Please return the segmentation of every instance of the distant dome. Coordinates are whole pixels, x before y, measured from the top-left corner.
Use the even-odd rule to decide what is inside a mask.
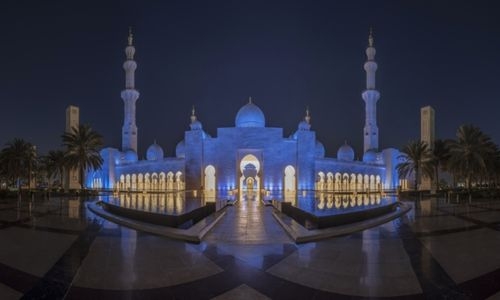
[[[100,156],[104,159],[104,163],[106,164],[110,161],[107,159],[112,159],[115,164],[119,164],[121,159],[121,152],[114,148],[108,147],[109,148],[104,148],[99,151]]]
[[[298,130],[310,130],[311,125],[307,122],[305,121],[301,121],[298,126]]]
[[[337,159],[343,161],[354,161],[355,154],[354,151],[352,147],[346,143],[340,147],[337,152]]]
[[[236,127],[265,127],[265,117],[263,113],[260,108],[251,102],[249,102],[241,108],[236,115],[235,124]]]
[[[363,162],[368,163],[373,163],[377,162],[377,154],[374,149],[369,149],[371,150],[366,151],[363,156]]]
[[[184,140],[182,140],[177,144],[176,149],[176,157],[181,158],[185,158],[185,144]]]
[[[202,123],[200,121],[196,120],[190,124],[191,131],[192,130],[202,130],[203,126],[202,128]]]
[[[146,156],[147,160],[152,161],[160,160],[163,159],[164,155],[164,151],[163,151],[162,147],[155,142],[155,143],[148,147],[150,148],[147,149]]]
[[[318,158],[324,158],[325,154],[325,149],[322,143],[316,140],[315,149],[315,157]]]
[[[138,156],[136,152],[134,150],[130,149],[126,151],[125,150],[124,157],[125,162],[129,163],[133,163],[138,161]]]

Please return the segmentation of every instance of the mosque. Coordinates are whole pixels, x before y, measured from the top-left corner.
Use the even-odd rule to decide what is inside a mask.
[[[313,190],[321,192],[354,193],[374,192],[396,189],[399,183],[396,167],[400,153],[397,149],[391,148],[378,150],[379,135],[376,117],[376,104],[380,96],[379,92],[375,89],[375,73],[377,69],[373,36],[370,31],[366,52],[367,60],[364,65],[366,73],[366,90],[362,92],[366,114],[364,130],[364,154],[361,161],[355,160],[354,149],[346,143],[338,149],[336,158],[325,157],[325,149],[311,128],[309,110],[298,125],[297,130],[289,137],[284,136],[283,128],[267,127],[264,112],[250,99],[236,114],[234,127],[218,127],[216,137],[206,134],[193,108],[190,120],[190,130],[185,132],[184,139],[176,145],[176,157],[165,157],[163,150],[158,144],[154,143],[147,149],[145,160],[139,160],[137,147],[138,131],[135,120],[135,104],[139,97],[134,82],[137,65],[134,60],[135,48],[133,44],[133,35],[129,33],[125,54],[127,58],[123,65],[126,77],[125,88],[121,93],[124,104],[124,121],[122,129],[122,149],[104,148],[100,153],[104,162],[101,170],[89,172],[86,186],[97,189],[108,189],[118,191],[159,192],[191,190],[202,190],[206,193],[214,193],[226,191],[242,194],[246,192],[269,193],[294,193],[298,191]]]

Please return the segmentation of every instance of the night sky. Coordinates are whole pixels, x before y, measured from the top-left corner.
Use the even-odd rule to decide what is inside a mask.
[[[355,148],[356,156],[361,156],[364,120],[364,103],[360,95],[365,86],[364,61],[369,27],[373,25],[377,55],[377,88],[382,94],[377,106],[381,148],[402,146],[410,140],[420,138],[420,107],[431,104],[436,112],[436,134],[438,138],[453,137],[458,126],[465,123],[476,124],[500,144],[500,94],[498,90],[500,78],[500,5],[492,1],[417,1],[282,1],[197,1],[133,1],[3,1],[0,9],[1,43],[0,87],[1,91],[0,146],[17,136],[36,144],[41,154],[61,147],[61,137],[65,124],[65,109],[70,104],[79,106],[81,123],[87,123],[103,135],[107,146],[120,147],[124,105],[119,93],[124,87],[123,61],[129,25],[133,27],[137,61],[136,86],[141,95],[137,103],[137,122],[139,138],[139,157],[144,157],[147,146],[156,139],[168,156],[174,155],[176,145],[188,127],[191,105],[195,105],[199,119],[208,133],[215,137],[217,127],[232,127],[238,110],[250,97],[265,113],[267,126],[284,128],[284,135],[289,137],[303,118],[306,105],[310,107],[312,128],[323,143],[329,156],[333,156],[346,139]]]

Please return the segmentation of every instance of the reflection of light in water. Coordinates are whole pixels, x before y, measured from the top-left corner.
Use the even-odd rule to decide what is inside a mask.
[[[319,199],[318,207],[320,210],[324,208],[325,204],[324,199],[325,198],[321,197]]]
[[[121,249],[122,257],[126,258],[123,261],[125,262],[123,272],[118,272],[118,276],[121,276],[122,282],[125,282],[129,284],[133,284],[136,280],[137,276],[135,272],[136,253],[137,237],[137,231],[128,229],[128,228],[121,227]]]
[[[366,206],[375,205],[380,205],[382,201],[382,194],[361,194],[357,193],[351,194],[341,194],[327,193],[317,192],[313,198],[305,197],[300,200],[302,204],[298,204],[295,206],[300,206],[305,209],[309,202],[309,201],[313,201],[313,209],[315,204],[318,210],[337,208],[335,209],[346,209]],[[287,202],[292,202],[284,195]]]
[[[296,193],[292,191],[286,191],[285,194],[285,201],[291,203],[291,205],[295,206],[296,204]]]
[[[374,281],[378,281],[374,274],[380,274],[379,268],[383,265],[380,262],[380,246],[379,239],[375,239],[370,238],[370,234],[369,230],[362,231],[362,246],[361,244],[362,255],[364,258],[364,263],[362,264],[360,278],[360,283],[364,288],[374,286]]]
[[[335,196],[335,206],[337,209],[341,207],[342,202],[339,196]]]
[[[80,201],[77,199],[70,199],[68,202],[69,206],[68,213],[68,217],[71,218],[79,218],[80,212]]]
[[[114,197],[110,197],[107,201],[112,204],[120,206],[125,208],[144,211],[153,213],[170,214],[181,214],[185,212],[186,208],[186,204],[184,192],[179,192],[175,193],[143,193],[139,194],[135,193],[127,193],[119,194]],[[194,201],[193,208],[203,205],[202,201],[199,199],[191,199]]]
[[[346,197],[342,199],[342,205],[345,209],[346,208],[349,206],[349,199]]]
[[[327,208],[332,208],[334,203],[333,194],[332,196],[331,194],[327,196]]]

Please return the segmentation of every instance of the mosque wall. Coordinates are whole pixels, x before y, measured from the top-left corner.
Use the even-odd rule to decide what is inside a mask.
[[[185,136],[185,163],[187,167],[186,170],[186,188],[192,190],[196,190],[201,189],[202,183],[203,154],[204,140],[204,134],[202,130],[192,130],[190,131],[186,131]]]
[[[302,190],[310,190],[314,189],[314,177],[315,179],[314,169],[316,137],[314,131],[297,131],[297,157],[296,162],[297,189]]]
[[[240,160],[248,154],[255,156],[259,161],[260,167],[258,176],[260,177],[262,186],[259,188],[270,189],[281,189],[283,185],[284,171],[287,165],[291,165],[295,167],[297,162],[297,144],[295,140],[284,139],[282,134],[283,132],[281,128],[218,128],[218,138],[209,138],[204,141],[203,153],[204,169],[209,165],[213,165],[216,169],[216,175],[218,188],[225,190],[238,188],[241,174]]]

